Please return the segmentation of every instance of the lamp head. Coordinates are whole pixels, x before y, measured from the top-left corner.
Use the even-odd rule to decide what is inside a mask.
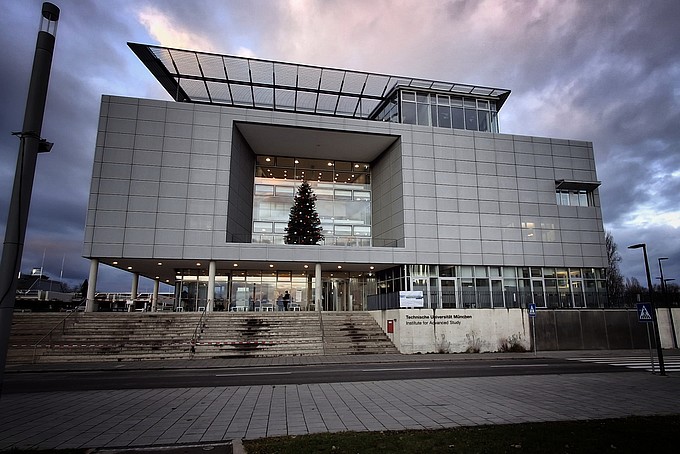
[[[629,246],[627,247],[630,249],[644,248],[647,245],[644,243],[641,243],[637,244]]]
[[[663,260],[667,260],[670,258],[666,257],[659,257],[658,259],[659,261]]]

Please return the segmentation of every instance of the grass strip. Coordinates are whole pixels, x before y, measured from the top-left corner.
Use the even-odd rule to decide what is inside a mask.
[[[338,454],[437,453],[541,453],[639,453],[646,452],[663,453],[680,452],[680,415],[673,415],[578,421],[572,421],[481,426],[434,430],[412,430],[400,431],[327,433],[298,436],[276,437],[243,441],[248,454],[285,454],[326,453]]]

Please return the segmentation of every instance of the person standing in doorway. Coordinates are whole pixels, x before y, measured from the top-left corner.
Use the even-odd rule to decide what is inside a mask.
[[[290,302],[290,295],[288,291],[285,291],[283,298],[284,311],[288,311],[288,307]]]

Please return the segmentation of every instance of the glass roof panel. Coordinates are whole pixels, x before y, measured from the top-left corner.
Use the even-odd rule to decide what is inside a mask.
[[[317,112],[322,113],[328,113],[335,114],[335,111],[338,100],[338,95],[327,94],[325,93],[320,93],[317,108]]]
[[[297,66],[289,64],[275,62],[274,65],[275,76],[274,84],[278,86],[297,87]]]
[[[229,57],[225,56],[224,61],[227,71],[227,75],[228,79],[233,81],[250,82],[250,74],[247,60],[235,57]]]
[[[330,69],[323,69],[323,74],[321,84],[321,90],[338,92],[340,90],[343,80],[344,76],[344,72],[342,71]]]
[[[199,68],[196,54],[189,52],[182,51],[172,50],[171,55],[175,63],[180,74],[192,76],[201,77],[202,75]]]
[[[314,111],[318,113],[367,119],[374,109],[399,87],[405,88],[433,90],[446,93],[472,94],[492,98],[498,111],[510,94],[509,90],[448,82],[345,70],[225,55],[220,55],[134,43],[127,43],[173,98],[186,102],[208,102],[222,104],[232,104],[284,110]]]
[[[298,88],[312,89],[316,90],[319,86],[319,80],[321,76],[321,69],[312,67],[298,67]]]
[[[256,60],[252,60],[250,63],[250,67],[252,78],[252,82],[258,84],[264,84],[271,85],[273,82],[273,76],[274,70],[272,62],[268,62]]]
[[[357,105],[359,100],[357,97],[341,96],[338,104],[337,111],[338,113],[343,114],[347,116],[354,116],[354,114],[357,109]]]
[[[295,90],[278,89],[278,87],[275,91],[275,109],[277,108],[286,110],[290,110],[294,109],[295,105]]]
[[[225,78],[224,65],[223,67],[222,57],[218,55],[208,54],[199,54],[198,59],[199,63],[205,77],[210,78],[220,79],[224,80]]]
[[[253,87],[254,98],[254,102],[255,106],[260,107],[273,108],[273,88]]]
[[[243,85],[231,84],[231,91],[234,105],[253,105],[253,101],[252,96],[251,87],[247,85]]]
[[[381,97],[385,95],[387,86],[390,79],[389,77],[380,75],[369,74],[367,79],[365,88],[364,93],[369,96],[376,96]]]
[[[309,92],[298,92],[296,106],[297,110],[309,111],[314,112],[316,107],[317,93]]]
[[[363,93],[364,85],[367,79],[367,74],[351,72],[347,72],[345,76],[345,80],[342,89],[343,93],[359,94]]]
[[[192,93],[192,99],[199,102],[209,102],[211,101],[206,90],[205,84],[202,80],[188,79],[180,79],[180,86],[184,91],[188,93]]]
[[[225,83],[215,82],[208,81],[207,84],[210,95],[212,102],[218,103],[231,104],[232,102],[231,96],[229,90],[229,85]]]

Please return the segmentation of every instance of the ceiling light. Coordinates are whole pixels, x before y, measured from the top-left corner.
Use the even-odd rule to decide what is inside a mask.
[[[355,164],[354,166],[355,168],[359,168],[359,164]]]
[[[265,160],[267,161],[265,162],[271,162],[271,160],[268,156]]]
[[[272,268],[275,266],[272,264],[270,264],[269,267]]]
[[[306,269],[309,267],[306,263],[304,266],[305,270]]]
[[[297,164],[299,164],[299,160],[295,159],[294,163]]]
[[[374,269],[374,266],[372,266],[368,267],[372,270]]]
[[[342,269],[342,266],[340,265],[337,266],[338,269]]]
[[[238,264],[236,263],[233,264],[234,267],[238,267]]]
[[[157,264],[158,266],[162,266],[162,262],[158,262]]]
[[[128,266],[127,268],[128,270],[132,270],[134,268],[132,266]]]
[[[117,265],[118,263],[118,261],[113,261],[112,263],[113,265]]]
[[[196,266],[201,266],[201,265],[200,261],[199,263],[196,263]]]
[[[327,166],[332,167],[333,165],[333,163],[332,162],[328,162]]]

